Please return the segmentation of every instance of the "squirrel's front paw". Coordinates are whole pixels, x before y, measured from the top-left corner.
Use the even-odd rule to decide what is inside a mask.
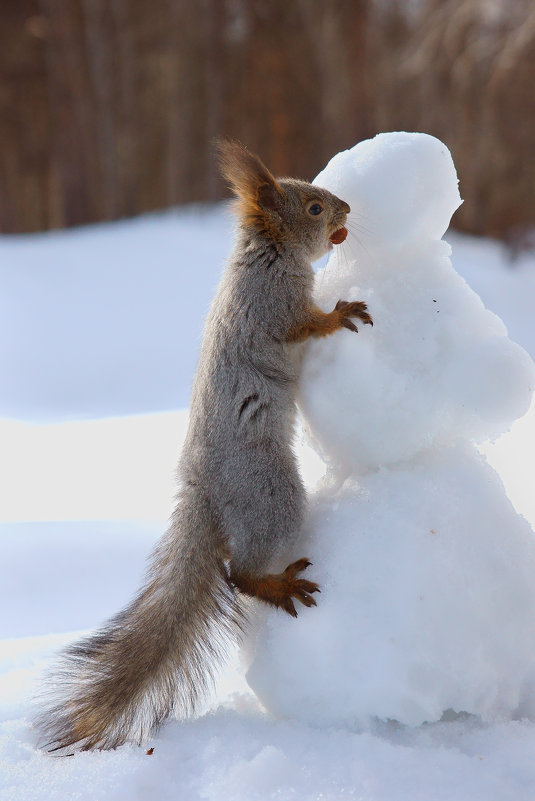
[[[373,321],[370,315],[367,311],[367,306],[365,302],[359,301],[353,301],[351,302],[339,300],[334,309],[339,313],[340,319],[340,326],[345,327],[354,332],[358,332],[357,326],[351,321],[350,317],[356,317],[362,320],[363,323],[373,326]]]

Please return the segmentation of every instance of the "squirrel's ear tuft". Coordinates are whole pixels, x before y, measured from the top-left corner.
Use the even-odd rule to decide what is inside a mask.
[[[248,216],[254,216],[266,210],[276,210],[283,192],[277,181],[259,158],[248,150],[240,142],[229,140],[220,140],[217,144],[217,148],[221,173],[239,199],[242,213]]]

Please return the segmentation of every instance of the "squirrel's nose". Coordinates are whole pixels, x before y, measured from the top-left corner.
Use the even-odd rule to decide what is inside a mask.
[[[349,205],[346,202],[342,201],[342,205],[343,211],[347,214],[349,214],[351,210]]]

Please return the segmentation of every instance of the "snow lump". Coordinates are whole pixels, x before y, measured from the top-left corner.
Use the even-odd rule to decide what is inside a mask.
[[[454,166],[446,145],[426,134],[392,133],[380,135],[334,157],[315,181],[350,203],[349,236],[316,279],[317,302],[328,311],[339,298],[367,301],[375,327],[359,325],[359,335],[345,330],[306,346],[300,390],[300,403],[311,440],[328,465],[327,480],[311,500],[309,523],[289,557],[310,557],[309,577],[322,585],[317,608],[300,608],[297,622],[280,612],[269,612],[258,630],[247,681],[270,712],[317,724],[361,726],[376,718],[415,725],[440,719],[446,711],[472,713],[487,721],[535,714],[535,539],[528,523],[515,512],[496,473],[485,462],[474,444],[499,435],[528,410],[535,379],[535,368],[528,354],[507,338],[505,327],[452,268],[449,245],[441,239],[460,200]]]

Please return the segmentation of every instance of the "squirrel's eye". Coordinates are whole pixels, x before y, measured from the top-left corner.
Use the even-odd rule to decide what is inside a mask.
[[[318,202],[314,202],[309,206],[307,210],[309,214],[313,215],[311,216],[316,216],[322,213],[324,209],[322,205]]]

